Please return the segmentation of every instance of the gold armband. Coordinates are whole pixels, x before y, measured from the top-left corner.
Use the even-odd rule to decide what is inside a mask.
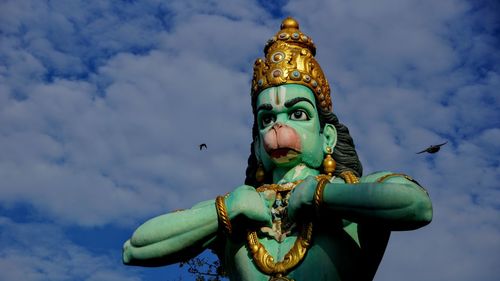
[[[232,233],[232,228],[230,220],[226,208],[224,196],[217,196],[215,202],[215,204],[217,212],[219,225],[220,226],[222,225],[227,235],[231,235]]]
[[[418,185],[419,185],[414,179],[409,176],[405,174],[399,173],[392,173],[383,176],[377,179],[378,184],[379,183],[383,183],[382,182],[392,177],[403,177],[408,180],[417,184]]]
[[[418,182],[416,180],[409,176],[405,174],[399,173],[391,173],[393,174],[388,174],[381,177],[377,179],[377,182],[380,183],[392,177],[403,177],[407,180],[415,184],[421,189],[428,195],[429,195],[426,189]]]
[[[344,179],[345,182],[349,184],[356,184],[360,182],[357,176],[351,171],[348,170],[343,172],[340,175],[341,178]]]
[[[326,184],[330,181],[329,177],[322,177],[320,178],[319,178],[317,186],[315,191],[313,204],[316,211],[317,215],[319,215],[320,208],[322,204],[323,200],[323,195]]]

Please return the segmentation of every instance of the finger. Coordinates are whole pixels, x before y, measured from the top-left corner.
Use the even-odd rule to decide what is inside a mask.
[[[264,201],[267,208],[271,208],[274,203],[276,199],[276,191],[272,190],[267,190],[263,192],[259,192],[259,194]]]
[[[301,184],[301,185],[306,186],[313,184],[316,184],[317,180],[316,181],[316,177],[312,176],[310,176],[306,178]]]
[[[266,225],[270,222],[272,218],[271,214],[270,209],[267,205],[267,201],[263,198],[259,196],[259,197],[254,200],[252,200],[253,202],[253,207],[251,211],[248,215],[248,218],[255,221],[266,224]]]
[[[296,188],[299,186],[296,186],[291,192],[290,196],[288,200],[287,213],[288,218],[294,220],[296,212],[296,210],[295,206],[296,206],[298,202],[297,201],[298,196],[297,196],[300,191]]]

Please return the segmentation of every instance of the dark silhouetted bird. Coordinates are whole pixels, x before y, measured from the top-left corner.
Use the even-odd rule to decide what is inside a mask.
[[[422,153],[427,152],[432,154],[438,152],[443,145],[447,144],[447,141],[441,144],[435,145],[433,145],[429,146],[428,148],[419,152],[417,152],[417,154],[421,154]]]
[[[199,149],[202,150],[203,148],[207,149],[207,145],[204,143],[203,143],[199,145]]]

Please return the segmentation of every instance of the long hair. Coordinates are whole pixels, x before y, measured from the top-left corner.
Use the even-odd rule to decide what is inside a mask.
[[[319,113],[321,132],[326,124],[331,124],[337,129],[337,142],[333,152],[332,156],[336,162],[336,168],[334,172],[334,176],[338,176],[345,171],[351,171],[358,177],[362,177],[362,165],[358,157],[352,137],[351,137],[348,129],[344,124],[340,123],[336,115],[332,112],[324,110],[316,103],[316,107]],[[254,149],[254,143],[258,136],[258,126],[255,111],[256,98],[252,98],[252,106],[254,117],[254,123],[252,129],[252,136],[254,141],[251,143],[250,154],[246,171],[246,175],[245,184],[256,187],[260,184],[256,180],[255,175],[259,164]],[[272,176],[268,172],[263,182],[268,183],[272,181]]]

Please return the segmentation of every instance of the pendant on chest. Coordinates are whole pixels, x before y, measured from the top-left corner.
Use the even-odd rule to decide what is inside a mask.
[[[288,200],[290,196],[290,190],[284,191],[278,191],[274,202],[271,208],[272,222],[272,228],[264,227],[260,230],[265,233],[266,233],[280,243],[295,230],[295,223],[289,220],[288,215],[287,209],[288,205]]]

